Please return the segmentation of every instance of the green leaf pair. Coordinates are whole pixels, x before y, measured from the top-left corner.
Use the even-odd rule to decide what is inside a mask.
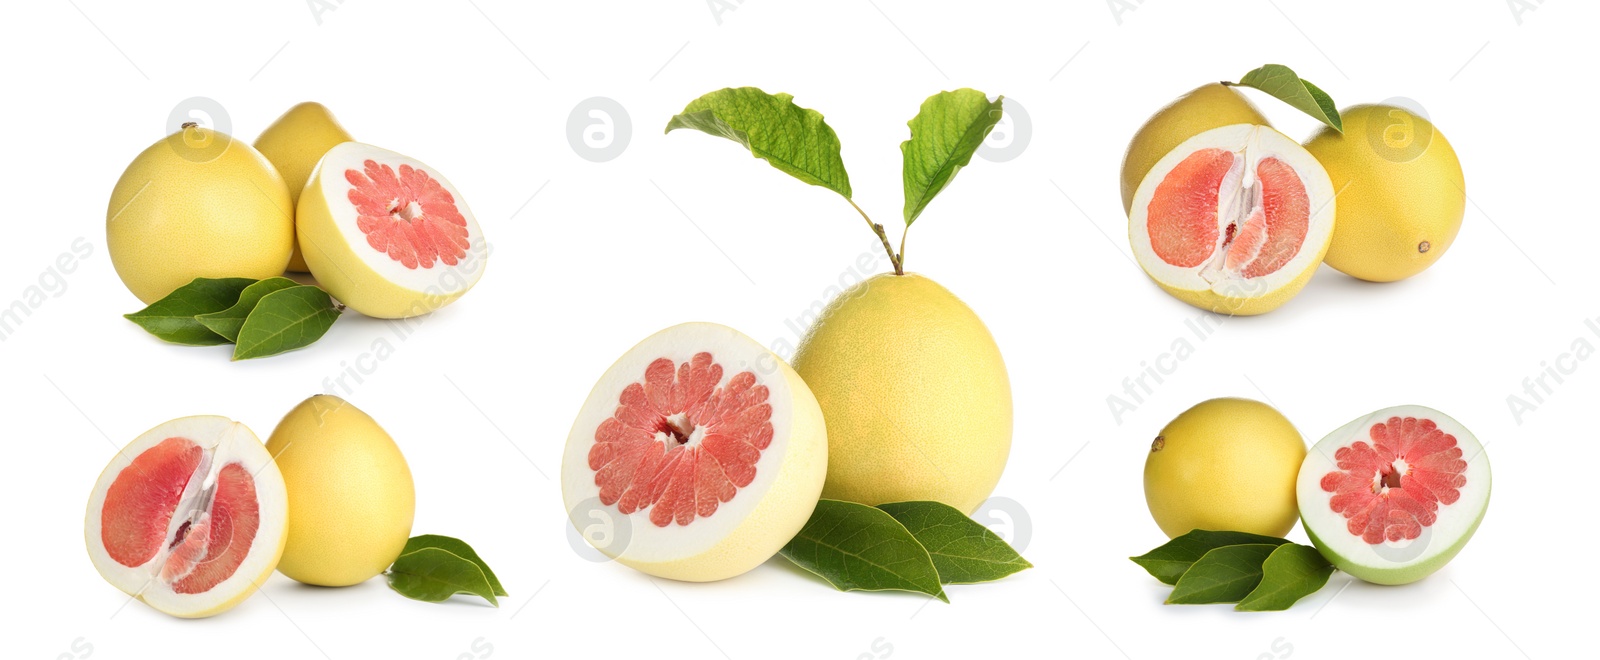
[[[329,295],[317,286],[303,285],[282,276],[258,281],[246,278],[197,278],[140,311],[124,316],[158,338],[171,343],[196,346],[235,344],[233,359],[238,360],[270,356],[309,345],[323,336],[340,314]]]
[[[666,132],[685,127],[737,142],[774,167],[806,183],[833,190],[855,206],[849,177],[842,160],[840,140],[818,111],[795,105],[790,94],[769,94],[755,87],[727,88],[700,96],[667,123]],[[1003,96],[990,102],[985,94],[970,88],[938,93],[925,99],[917,115],[908,123],[912,136],[900,145],[903,156],[904,220],[907,229],[923,213],[930,201],[950,183],[958,171],[966,165],[1002,116]],[[890,245],[882,226],[867,219],[868,224],[882,241],[897,272],[903,274],[904,237],[898,254]]]
[[[800,533],[780,551],[785,558],[843,591],[899,590],[923,593],[949,603],[943,584],[968,584],[993,581],[1033,566],[1000,537],[951,506],[931,501],[898,502],[874,506],[823,498]]]
[[[426,602],[444,602],[456,594],[467,594],[480,596],[497,608],[499,604],[497,598],[508,595],[492,570],[467,543],[450,537],[435,535],[420,535],[409,540],[399,556],[385,574],[391,589],[405,597]]]
[[[1314,547],[1296,544],[1283,539],[1240,532],[1193,530],[1141,556],[1129,558],[1159,580],[1175,587],[1165,603],[1182,604],[1236,603],[1235,609],[1241,611],[1274,611],[1287,609],[1300,599],[1323,588],[1334,568]]]

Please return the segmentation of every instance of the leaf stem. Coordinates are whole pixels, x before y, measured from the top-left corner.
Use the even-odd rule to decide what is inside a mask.
[[[909,223],[903,230],[899,248],[897,274],[903,275],[903,269],[905,254],[905,246],[906,236],[909,232]]]
[[[901,257],[896,254],[889,241],[883,226],[872,221],[858,205],[852,199],[846,198],[847,202],[857,211],[880,240],[893,265],[896,275],[904,275]]]

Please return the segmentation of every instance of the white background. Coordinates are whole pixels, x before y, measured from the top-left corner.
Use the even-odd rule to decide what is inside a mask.
[[[893,0],[732,4],[720,17],[701,0],[616,3],[345,2],[318,16],[302,2],[206,3],[49,0],[8,5],[0,25],[6,258],[0,268],[0,305],[51,289],[0,345],[8,457],[4,464],[7,657],[415,658],[629,656],[666,651],[692,658],[997,656],[1319,658],[1383,655],[1555,658],[1581,648],[1594,522],[1581,497],[1591,494],[1600,367],[1562,354],[1600,339],[1584,322],[1597,316],[1592,130],[1595,6],[1577,1],[1507,2],[1274,2],[982,3],[984,9]],[[909,240],[908,266],[960,294],[987,322],[1008,360],[1017,410],[1013,456],[995,494],[1014,501],[1005,531],[1038,567],[995,584],[951,587],[949,606],[907,594],[840,593],[777,559],[740,578],[703,586],[659,580],[573,552],[555,476],[568,426],[595,378],[637,339],[682,320],[720,321],[781,348],[798,340],[791,322],[879,249],[852,209],[830,192],[793,181],[726,142],[690,132],[660,134],[668,118],[701,92],[754,84],[822,111],[840,136],[859,204],[892,230],[901,205],[899,146],[920,100],[937,90],[971,86],[1027,108],[1031,139],[1007,163],[977,159],[921,218]],[[318,345],[292,354],[234,365],[224,349],[166,346],[118,316],[142,306],[118,281],[105,251],[103,214],[112,186],[130,158],[164,135],[173,108],[196,95],[222,104],[234,135],[247,140],[296,101],[323,101],[358,139],[415,156],[443,172],[464,192],[495,251],[478,288],[401,339],[395,325],[347,314]],[[1201,341],[1184,324],[1202,314],[1160,293],[1130,261],[1117,182],[1125,142],[1151,112],[1197,84],[1238,77],[1264,62],[1287,63],[1346,105],[1404,96],[1423,106],[1461,155],[1470,199],[1459,240],[1433,269],[1400,284],[1367,285],[1325,268],[1296,300],[1265,317],[1230,320]],[[419,494],[415,531],[465,538],[495,567],[512,595],[496,610],[464,597],[438,606],[401,599],[377,580],[340,590],[309,588],[277,575],[237,609],[200,623],[175,620],[128,599],[99,578],[82,549],[81,515],[92,484],[117,447],[169,417],[226,414],[266,436],[283,413],[358,363],[369,373],[345,395],[388,427],[409,458]],[[1287,612],[1246,615],[1222,606],[1162,606],[1165,589],[1124,558],[1165,541],[1145,510],[1140,474],[1150,438],[1175,414],[1201,400],[1230,394],[1270,400],[1313,442],[1346,421],[1388,404],[1423,403],[1453,414],[1487,443],[1497,482],[1489,513],[1471,545],[1442,572],[1406,588],[1371,587],[1343,575]],[[614,161],[589,162],[568,142],[568,114],[596,95],[625,107],[632,138]],[[1133,411],[1114,419],[1106,400],[1184,337],[1196,350]],[[1558,359],[1570,372],[1535,409],[1513,417],[1506,399]],[[1257,94],[1276,126],[1299,140],[1312,132],[1312,120]],[[51,269],[80,237],[92,250],[69,275]],[[364,357],[381,337],[395,349],[386,361]]]

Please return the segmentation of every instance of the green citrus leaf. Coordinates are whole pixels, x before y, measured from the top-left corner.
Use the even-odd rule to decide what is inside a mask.
[[[901,590],[924,593],[949,603],[942,588],[938,571],[928,553],[907,528],[885,511],[859,503],[822,499],[804,527],[780,552],[785,558],[843,591]]]
[[[1319,590],[1326,584],[1335,569],[1315,547],[1296,544],[1286,544],[1277,547],[1262,564],[1263,576],[1259,585],[1237,604],[1236,609],[1242,611],[1271,611],[1286,610],[1300,599]]]
[[[1211,550],[1225,546],[1245,544],[1265,544],[1278,545],[1290,543],[1284,539],[1241,532],[1194,530],[1173,539],[1143,555],[1129,558],[1163,583],[1175,585],[1189,567]]]
[[[1225,546],[1209,551],[1191,566],[1180,578],[1166,601],[1169,604],[1197,604],[1237,602],[1254,590],[1262,580],[1262,564],[1278,545],[1262,543]]]
[[[911,501],[882,504],[877,507],[899,521],[928,552],[937,570],[941,582],[945,584],[969,584],[996,580],[1033,566],[999,536],[951,506],[933,501]]]
[[[1285,102],[1342,133],[1342,123],[1335,104],[1329,95],[1311,83],[1300,78],[1287,66],[1276,64],[1267,64],[1246,74],[1236,85],[1256,88]]]
[[[478,595],[497,607],[498,603],[492,586],[477,563],[438,547],[424,547],[400,555],[386,573],[390,588],[405,597],[426,602],[442,602],[459,593]]]
[[[269,293],[262,298],[246,319],[238,335],[233,359],[238,360],[270,356],[309,345],[319,339],[339,317],[339,311],[334,307],[328,294],[316,286],[301,285]]]
[[[228,339],[207,328],[195,318],[199,315],[213,313],[229,308],[237,301],[242,291],[257,280],[247,278],[197,278],[140,311],[124,316],[160,339],[171,343],[198,346],[218,345],[228,343]]]
[[[819,112],[795,105],[790,94],[769,94],[755,87],[725,88],[709,93],[693,101],[668,122],[666,133],[681,128],[689,128],[735,141],[748,148],[755,157],[766,160],[774,167],[809,184],[822,186],[850,199],[853,193],[842,159],[840,141]]]
[[[1001,118],[1003,96],[991,102],[983,92],[968,89],[941,92],[929,97],[922,103],[919,113],[908,123],[912,136],[900,145],[903,156],[904,218],[907,226],[912,224],[935,196],[947,186],[961,168],[966,166],[983,141]]]
[[[409,539],[401,554],[402,556],[426,548],[436,548],[447,551],[457,556],[472,562],[481,570],[491,588],[492,592],[497,596],[503,597],[508,595],[495,574],[490,568],[468,544],[458,539],[446,536],[429,534],[416,536]]]
[[[235,304],[222,311],[199,315],[195,317],[198,322],[215,333],[224,337],[229,341],[236,341],[246,318],[264,296],[275,291],[301,285],[290,279],[281,276],[255,282],[241,291]]]

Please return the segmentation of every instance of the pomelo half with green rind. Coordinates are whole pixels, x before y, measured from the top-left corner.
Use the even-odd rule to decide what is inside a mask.
[[[1460,423],[1441,412],[1423,406],[1407,405],[1380,410],[1352,421],[1320,440],[1308,454],[1297,479],[1297,498],[1305,531],[1319,551],[1339,569],[1371,583],[1391,585],[1410,583],[1432,574],[1454,558],[1476,531],[1486,511],[1491,491],[1491,469],[1481,443]]]

